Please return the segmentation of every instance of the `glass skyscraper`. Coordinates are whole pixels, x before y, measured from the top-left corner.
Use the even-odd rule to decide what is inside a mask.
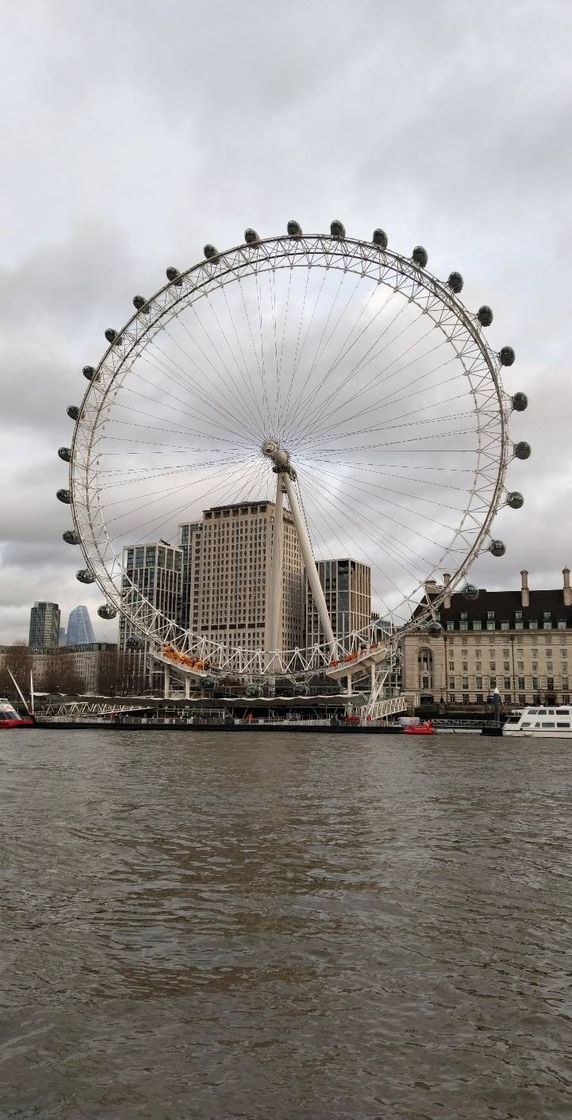
[[[68,621],[67,634],[67,645],[72,646],[90,644],[96,641],[87,606],[81,605],[74,608],[70,613]]]
[[[47,602],[36,602],[30,611],[29,646],[34,649],[49,648],[57,647],[59,643],[60,617],[60,610],[58,604]]]

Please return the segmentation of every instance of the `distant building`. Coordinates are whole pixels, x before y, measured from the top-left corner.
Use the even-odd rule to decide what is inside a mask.
[[[68,664],[82,681],[85,693],[107,693],[108,689],[102,686],[101,677],[105,670],[108,657],[112,655],[115,663],[117,659],[117,645],[113,643],[80,643],[72,648],[69,644],[59,655],[64,659],[64,664]],[[115,691],[120,691],[117,685]]]
[[[200,540],[202,528],[202,522],[193,522],[179,525],[179,545],[182,555],[181,582],[181,589],[178,613],[178,623],[184,629],[189,629],[191,625],[191,608],[195,595],[195,585],[200,565]]]
[[[195,634],[231,647],[254,650],[267,648],[268,600],[276,506],[270,500],[262,500],[213,507],[204,511],[202,521],[179,526],[185,578],[181,602],[181,622]],[[281,647],[292,649],[303,644],[304,609],[303,563],[292,516],[289,510],[283,509],[284,534],[283,587],[281,628]]]
[[[73,646],[91,644],[95,642],[95,636],[87,607],[81,605],[72,609],[69,615],[67,631],[67,645]]]
[[[334,636],[342,641],[352,633],[368,626],[372,620],[371,603],[371,571],[368,565],[349,558],[316,561],[317,570],[324,594]],[[311,646],[325,643],[325,638],[306,576],[306,645]]]
[[[569,704],[572,691],[572,594],[569,568],[564,568],[562,588],[536,591],[529,588],[528,571],[521,572],[521,590],[492,592],[480,588],[477,598],[469,598],[460,591],[446,596],[434,615],[443,629],[435,636],[422,629],[409,633],[403,640],[403,687],[405,691],[419,693],[422,703],[445,701],[468,704],[485,702],[493,689],[497,687],[506,706],[546,702]],[[426,601],[444,588],[431,581],[426,584]]]
[[[19,683],[25,682],[26,687],[29,671],[33,673],[35,690],[43,691],[45,675],[57,664],[62,673],[62,681],[65,685],[68,670],[72,670],[81,682],[82,693],[95,693],[100,691],[100,678],[108,658],[114,655],[117,659],[117,645],[110,643],[95,643],[75,646],[32,648],[17,646],[0,646],[0,672],[8,666],[14,666]],[[121,671],[125,676],[125,666],[121,665]]]
[[[56,648],[59,644],[60,618],[60,610],[58,604],[47,602],[36,602],[30,611],[29,645],[31,649]]]
[[[63,648],[66,644],[66,631],[65,627],[60,626],[59,631],[59,646]]]

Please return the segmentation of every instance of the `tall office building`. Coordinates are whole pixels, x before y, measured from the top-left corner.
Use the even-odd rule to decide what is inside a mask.
[[[191,625],[191,607],[194,591],[194,582],[200,562],[200,536],[202,528],[202,522],[193,522],[179,525],[179,546],[182,554],[181,567],[181,588],[178,612],[178,623],[184,629],[189,629]]]
[[[263,500],[210,508],[204,511],[202,522],[179,526],[187,585],[181,599],[183,612],[193,633],[228,646],[254,650],[267,648],[268,600],[276,507],[272,501]],[[283,510],[284,532],[283,595],[281,629],[281,647],[291,649],[303,645],[304,600],[303,563],[291,513]]]
[[[335,638],[342,640],[346,638],[353,632],[368,626],[371,620],[371,571],[368,565],[348,558],[317,561],[317,566],[319,578],[322,586]],[[307,579],[306,580],[306,645],[324,644],[325,638]]]
[[[72,609],[69,615],[67,631],[67,645],[72,646],[95,643],[95,637],[87,606],[80,605]]]
[[[181,550],[161,541],[153,544],[127,546],[123,552],[123,595],[128,603],[132,586],[136,587],[149,603],[149,617],[157,609],[168,618],[178,620],[181,598],[181,578],[183,554]],[[119,623],[119,651],[136,653],[141,662],[141,673],[144,673],[151,687],[161,688],[163,669],[151,658],[148,643],[142,642],[138,631],[121,615]]]
[[[59,643],[60,619],[60,610],[58,604],[47,602],[36,602],[32,608],[30,613],[29,644],[30,648],[38,649],[43,648],[56,648]]]

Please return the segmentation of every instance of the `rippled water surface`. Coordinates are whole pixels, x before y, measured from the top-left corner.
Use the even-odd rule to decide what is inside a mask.
[[[398,737],[134,732],[31,732],[3,733],[0,745],[0,822],[2,869],[1,1117],[17,1118],[262,1120],[547,1118],[572,1118],[572,852],[571,831],[572,743],[443,736],[425,742]]]

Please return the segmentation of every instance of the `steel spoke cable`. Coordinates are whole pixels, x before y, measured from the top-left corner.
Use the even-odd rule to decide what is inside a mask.
[[[260,273],[256,272],[255,276],[258,322],[258,327],[260,346],[260,356],[258,360],[257,349],[255,343],[247,308],[246,309],[248,324],[254,352],[258,362],[258,366],[261,379],[263,405],[265,409],[266,423],[266,427],[272,427],[272,419],[268,392],[266,367],[264,347],[264,331],[262,307],[262,298],[260,282]]]
[[[372,389],[386,383],[396,376],[402,376],[404,371],[418,364],[417,363],[448,344],[446,338],[440,338],[437,344],[398,368],[391,373],[387,371],[407,353],[411,352],[422,339],[417,340],[406,349],[401,355],[397,355],[390,363],[377,373],[357,391],[353,391],[350,398],[341,401],[337,407],[320,418],[324,421],[328,420],[330,416],[335,414],[348,404],[351,399],[352,404],[366,393]],[[355,373],[360,372],[355,368],[348,376],[344,388],[349,388]],[[380,355],[376,353],[360,368],[365,369],[370,362],[378,359]],[[456,356],[434,367],[437,371],[452,360],[457,360]],[[433,328],[427,333],[433,333]]]
[[[336,438],[340,440],[353,436],[370,434],[377,432],[394,431],[425,427],[429,425],[441,424],[454,420],[470,420],[474,415],[467,409],[439,416],[422,416],[416,420],[403,422],[401,417],[391,417],[389,422],[381,424],[374,424],[361,428],[356,428],[336,433]],[[419,409],[402,415],[414,415],[424,410]],[[444,429],[446,435],[449,429]]]
[[[102,483],[99,488],[101,491],[134,485],[139,485],[143,482],[147,483],[158,479],[162,480],[168,477],[180,476],[186,474],[193,474],[216,465],[230,465],[239,461],[234,457],[221,462],[218,458],[197,465],[195,461],[189,465],[165,468],[147,467],[138,469],[128,468],[118,468],[113,471],[102,468],[99,473],[103,476],[118,473],[121,477],[112,482]],[[126,477],[131,475],[135,477]]]
[[[279,422],[280,395],[278,344],[277,309],[276,292],[276,274],[275,270],[271,269],[268,275],[268,280],[270,292],[270,298],[273,338],[274,344],[274,358],[275,380],[273,427],[272,428],[273,433],[278,432]]]
[[[353,379],[360,370],[379,358],[396,340],[417,323],[417,319],[411,319],[401,331],[395,337],[390,337],[380,349],[376,349],[384,338],[388,331],[398,320],[408,307],[409,303],[403,303],[398,309],[392,320],[350,370],[346,373],[343,385],[347,386],[353,383]],[[306,402],[307,416],[306,428],[312,423],[320,409],[320,403],[316,398],[320,387],[319,385]],[[330,367],[322,379],[321,386],[334,370]],[[311,405],[315,406],[312,411]],[[343,403],[347,404],[347,400]]]
[[[277,435],[279,439],[283,421],[283,401],[282,401],[280,380],[283,366],[286,337],[286,332],[289,314],[292,283],[294,272],[293,268],[290,268],[288,274],[288,282],[284,314],[279,356],[277,359],[277,411],[278,415],[277,424]]]
[[[385,345],[375,352],[371,353],[375,343],[370,349],[354,366],[346,375],[344,383],[340,390],[351,390],[351,397],[343,397],[337,408],[324,416],[319,417],[323,420],[347,405],[350,400],[353,402],[371,389],[374,385],[381,384],[395,376],[402,375],[403,371],[447,344],[448,340],[440,336],[438,343],[427,351],[401,366],[392,373],[387,373],[393,365],[415,349],[421,342],[436,330],[434,325],[396,356],[357,391],[354,388],[354,380],[357,374],[361,372],[374,361],[378,361],[382,354],[413,326],[418,324],[420,316],[415,319],[411,319],[399,333],[387,341]],[[309,427],[311,420],[315,419],[319,411],[318,405],[313,414],[309,417],[307,427]]]
[[[363,554],[368,556],[373,571],[381,571],[382,575],[389,580],[389,575],[381,568],[378,556],[373,556],[365,546],[387,541],[383,548],[403,565],[418,559],[418,554],[404,542],[397,541],[395,537],[391,536],[376,524],[376,533],[379,539],[374,541],[371,536],[365,535],[364,527],[370,523],[368,517],[363,520],[356,520],[355,516],[356,512],[355,505],[337,494],[335,502],[328,489],[320,485],[317,480],[310,479],[306,476],[304,480],[304,486],[313,496],[313,502],[322,512],[323,517],[327,517],[327,511],[322,507],[325,500],[332,509],[331,522],[334,533],[339,529],[340,519],[340,511],[336,504],[336,500],[347,510],[346,517],[359,531],[359,538],[354,542]],[[342,544],[342,555],[347,553],[347,544]],[[416,580],[419,574],[410,570]],[[395,588],[399,590],[398,585],[394,584]],[[431,562],[425,562],[432,567]]]
[[[174,518],[183,511],[188,510],[189,506],[188,500],[175,509],[170,511],[166,516],[161,515],[159,522],[155,519],[141,523],[137,526],[128,530],[130,537],[135,533],[145,533],[149,535],[152,528],[155,533],[168,524],[172,524]],[[247,471],[243,466],[230,473],[228,477],[233,477],[232,485],[239,485]],[[206,494],[212,494],[215,488],[211,485],[202,495],[195,495],[195,502]],[[139,537],[136,544],[142,539]],[[233,478],[238,474],[238,479]]]
[[[189,490],[198,483],[199,479],[194,482],[187,480],[176,486],[170,487],[166,487],[160,490],[152,490],[151,495],[147,493],[148,504],[153,504],[157,501],[162,500],[164,496],[186,489]],[[137,499],[133,494],[126,497],[118,498],[111,501],[106,501],[105,506],[106,510],[130,503]],[[251,461],[251,456],[245,456],[241,459],[235,461],[237,465]],[[218,466],[220,472],[220,465],[216,461],[208,465],[210,467],[214,465]],[[145,508],[145,503],[136,508],[139,509]],[[101,490],[108,489],[110,487],[101,487]]]
[[[146,417],[153,422],[153,429],[157,430],[157,422],[158,416],[157,411],[150,413],[127,404],[120,400],[115,401],[115,408],[124,410],[139,416]],[[168,429],[165,428],[160,430],[171,430],[195,436],[205,436],[204,431],[197,430],[184,425],[174,426],[174,421],[172,421]],[[130,424],[134,427],[146,427],[133,421],[119,419],[112,415],[106,419],[106,424],[114,423],[127,425]],[[169,423],[169,418],[161,416],[162,423]],[[209,434],[209,438],[214,439],[221,439],[221,437]],[[228,443],[228,440],[221,440],[221,442]]]
[[[324,342],[324,337],[327,331],[345,279],[344,274],[342,273],[326,317],[315,349],[314,356],[308,368],[307,381],[311,377],[317,365]],[[329,343],[329,338],[326,344],[326,347]],[[334,334],[337,325],[334,328]]]
[[[254,335],[250,314],[246,300],[244,286],[239,283],[239,291],[244,315],[243,320],[247,328],[247,343],[249,338],[258,374],[258,378],[253,381],[250,374],[250,364],[247,360],[241,343],[238,337],[238,332],[235,326],[235,331],[248,380],[252,388],[253,397],[256,401],[256,405],[261,421],[261,433],[264,433],[267,427],[267,407],[263,371]],[[224,295],[227,308],[234,326],[234,319],[230,310],[227,291],[225,286]],[[257,305],[259,299],[258,278],[254,275]],[[262,388],[262,397],[260,402],[257,395],[257,388]]]
[[[379,495],[381,504],[377,511],[383,516],[386,515],[382,513],[385,503],[406,513],[411,514],[410,508],[385,496],[388,492],[384,490],[382,494]],[[438,520],[434,514],[430,516],[417,510],[415,516],[448,530],[455,530],[456,526]],[[359,483],[356,479],[352,479],[350,487],[352,496],[353,496],[355,488],[373,498],[378,491],[372,493],[371,489],[367,489],[365,484]],[[328,471],[323,468],[316,468],[317,474],[328,479],[334,479],[340,488],[347,480],[340,481],[339,477]],[[452,512],[459,513],[457,507],[445,506],[440,507],[445,508]],[[411,495],[416,501],[421,500],[413,495]],[[439,503],[432,503],[436,505]]]
[[[170,355],[153,339],[149,342],[149,347],[157,351],[162,355],[165,362],[169,363],[178,376],[179,383],[184,387],[191,388],[194,394],[213,411],[223,419],[229,420],[235,424],[237,417],[230,412],[226,406],[222,406],[216,403],[212,396],[203,391],[202,387],[197,384],[193,377]],[[168,328],[164,328],[164,332],[172,342],[172,337],[169,332]],[[176,375],[173,379],[177,380]]]
[[[187,397],[182,403],[189,405],[188,384],[171,370],[158,366],[145,351],[140,357],[140,361],[174,382],[179,388],[183,388],[187,392]],[[205,417],[198,408],[194,408],[194,413],[197,419],[205,421],[208,425],[226,432],[236,439],[241,439],[241,433],[231,426],[213,418],[212,415]],[[136,377],[157,390],[160,388],[153,382],[145,378],[139,371]],[[161,387],[161,396],[165,394],[176,400],[176,395]],[[232,424],[236,422],[236,417],[231,417]],[[202,402],[208,405],[210,401],[206,399]]]
[[[264,433],[265,425],[263,410],[260,406],[255,390],[249,370],[249,366],[246,360],[243,348],[229,302],[226,286],[223,289],[223,295],[228,313],[236,340],[243,365],[245,374],[251,393],[251,401],[257,412],[260,419],[261,428],[261,432]],[[251,338],[252,340],[252,330],[250,326],[250,319],[247,312],[244,293],[241,284],[241,295],[244,309],[247,315]],[[238,368],[238,361],[233,350],[233,354]]]
[[[401,390],[405,387],[401,385],[399,390],[392,391],[389,396],[379,399],[372,411],[377,411],[387,405],[391,407],[405,400],[411,400],[411,393],[401,397],[395,397],[395,393]],[[410,388],[432,374],[439,372],[456,359],[452,358],[434,367],[409,383],[405,388]],[[457,373],[452,377],[448,377],[436,382],[430,386],[430,392],[434,392],[438,389],[459,380],[465,380],[465,373]],[[338,432],[340,425],[350,422],[353,417],[344,418],[323,431],[322,435],[331,432]],[[365,409],[357,415],[369,415],[370,409]],[[312,437],[312,441],[317,442],[318,437]],[[359,429],[359,433],[369,430],[365,429]],[[461,397],[467,397],[467,393],[462,393]],[[312,446],[307,440],[305,446]]]
[[[317,309],[325,285],[327,273],[324,269],[321,280],[311,313],[307,323],[299,353],[297,368],[299,370],[301,361],[310,332],[312,328]],[[301,389],[289,404],[289,414],[294,416],[298,413],[300,392],[304,392],[308,379],[308,374],[306,374],[306,379]]]
[[[151,339],[139,356],[139,361],[144,363],[185,391],[187,395],[186,404],[195,397],[210,410],[215,412],[224,419],[229,419],[234,422],[237,418],[227,413],[226,418],[223,412],[201,387],[197,387],[196,383],[183,368],[152,339]],[[147,383],[159,390],[159,386],[151,382]],[[199,410],[195,407],[196,415],[201,416]],[[213,422],[210,416],[208,421]]]
[[[119,400],[115,405],[116,409],[123,409],[133,413],[137,416],[146,417],[150,420],[154,420],[152,431],[170,431],[173,435],[201,437],[211,439],[217,439],[221,440],[222,447],[188,447],[188,451],[210,451],[213,455],[217,454],[221,455],[230,454],[234,451],[244,451],[244,443],[240,446],[232,445],[230,440],[224,439],[209,432],[200,431],[195,428],[189,428],[184,425],[178,426],[174,423],[168,423],[167,427],[159,426],[157,412],[153,418],[152,413],[132,408],[130,404],[124,404]],[[111,415],[106,422],[106,430],[112,424],[116,424],[120,427],[131,428],[142,428],[149,431],[149,424],[143,424],[133,420],[122,420]],[[161,417],[161,422],[169,418]],[[252,443],[252,447],[257,446]]]
[[[351,501],[346,501],[347,506],[355,511],[355,506],[359,505],[369,512],[374,514],[379,518],[380,510],[366,502],[361,498],[352,494]],[[424,540],[438,548],[443,547],[442,542],[435,540],[419,530],[416,529],[416,534]],[[388,521],[395,525],[400,529],[404,528],[402,521],[395,518],[384,511],[383,516],[384,523]],[[345,500],[340,498],[340,488],[337,492],[337,500]],[[433,520],[432,525],[441,524]],[[450,526],[444,526],[450,532]],[[396,538],[401,543],[400,538]]]
[[[406,572],[417,583],[422,583],[428,574],[435,569],[435,562],[424,556],[405,542],[397,539],[376,525],[376,539],[369,537],[364,538],[368,545],[378,545],[387,557],[393,559],[401,572]],[[363,555],[369,560],[373,576],[377,572],[402,596],[403,590],[381,564],[379,558],[371,553],[363,542],[363,522],[356,519],[354,505],[343,498],[340,503],[346,520],[357,528],[361,535],[358,547]],[[333,508],[334,504],[326,491],[318,487],[317,492],[321,499],[326,499]],[[380,597],[380,589],[376,588],[376,594]],[[339,510],[335,511],[339,519]],[[411,567],[412,563],[418,567]]]
[[[336,502],[346,510],[346,518],[350,516],[356,526],[360,527],[363,541],[364,526],[371,523],[370,515],[372,511],[382,518],[384,523],[389,521],[396,525],[408,535],[405,541],[393,531],[390,533],[377,523],[375,529],[376,534],[375,543],[383,543],[384,550],[398,560],[404,565],[422,559],[423,565],[419,564],[419,572],[414,572],[408,567],[409,574],[414,574],[416,578],[420,578],[420,573],[424,573],[434,568],[434,562],[410,546],[407,542],[414,532],[416,536],[422,535],[417,532],[412,525],[404,525],[402,521],[381,513],[362,499],[353,494],[349,498],[344,496],[343,492],[338,491],[336,495]],[[428,538],[424,538],[429,542],[442,549],[447,548],[442,542],[435,542]],[[356,521],[356,514],[359,518],[360,510],[365,511],[362,520]],[[322,488],[319,492],[328,493],[327,488]],[[373,565],[379,566],[378,559]],[[374,543],[371,537],[366,538]],[[364,547],[362,542],[358,547]],[[449,534],[451,529],[447,526]]]
[[[383,403],[395,404],[395,394],[405,389],[410,390],[431,375],[445,369],[457,360],[453,357],[445,362],[433,367],[429,370],[396,389],[383,399]],[[435,391],[435,388],[444,386],[460,380],[466,383],[466,374],[464,370],[460,373],[456,373],[431,386],[431,391]],[[404,398],[397,398],[400,400]]]
[[[332,516],[336,518],[335,524],[339,524],[340,509],[335,506],[327,492],[312,483],[308,479],[304,479],[304,485],[313,496],[313,501],[321,511],[324,518],[328,517],[322,504],[325,500],[332,508]],[[359,545],[360,552],[369,562],[372,574],[379,573],[387,584],[391,585],[401,597],[403,593],[402,588],[398,585],[390,574],[380,565],[379,558],[372,555],[368,548],[364,546],[362,538]],[[419,574],[408,566],[412,559],[417,560],[417,553],[407,560],[395,551],[395,541],[391,540],[390,546],[385,542],[383,546],[388,555],[393,557],[399,565],[401,570],[406,570],[416,582],[419,578]],[[353,507],[342,501],[341,505],[345,508],[345,519],[359,530],[363,537],[363,524],[355,519]],[[382,602],[383,606],[387,608],[387,604],[381,593],[381,589],[376,587],[375,592],[376,597]],[[373,544],[372,538],[366,538],[367,544]],[[385,535],[382,530],[379,540],[383,541]],[[431,563],[425,570],[432,570],[433,566]]]
[[[342,352],[338,351],[338,353],[326,371],[321,381],[305,406],[307,407],[326,381],[363,337],[367,331],[376,323],[379,316],[385,312],[397,292],[394,290],[382,304],[373,317],[369,320],[353,342]],[[399,306],[395,314],[381,334],[376,339],[372,346],[377,345],[379,341],[395,323],[408,305],[404,304]],[[351,330],[348,336],[348,343],[353,331]],[[372,298],[378,289],[374,289],[372,293]]]
[[[235,495],[233,490],[231,497],[235,498],[233,504],[239,504],[243,501],[247,500],[247,495],[255,493],[262,485],[267,469],[265,464],[261,464],[253,474],[251,478],[247,478],[240,490]],[[262,498],[261,501],[269,500]]]
[[[440,502],[434,498],[423,498],[418,490],[414,493],[400,490],[384,485],[382,495],[389,493],[404,497],[412,498],[418,501],[423,501],[433,506],[437,506],[457,513],[462,512],[462,507],[448,503]],[[354,479],[353,475],[351,479],[345,479],[346,482],[359,483],[364,487],[372,488],[374,494],[380,494],[379,482],[371,480]],[[424,481],[420,478],[407,480],[420,485]],[[315,471],[323,472],[324,468],[319,465],[314,467]],[[464,489],[458,488],[460,493],[465,497],[468,492]],[[330,475],[339,480],[339,476]],[[431,483],[432,489],[434,489],[434,483]]]
[[[138,423],[127,419],[123,420],[113,416],[109,418],[107,425],[108,429],[112,425],[116,427],[128,429],[130,431],[140,429],[144,431],[163,432],[170,433],[173,435],[184,435],[189,433],[189,430],[184,427],[166,426],[156,423],[151,430],[149,425]],[[200,452],[205,449],[199,448],[189,448],[189,450],[194,450]],[[120,436],[115,438],[121,438]]]
[[[310,279],[310,270],[306,270],[306,277],[303,297],[296,338],[295,350],[292,362],[290,381],[285,403],[285,416],[287,419],[290,409],[290,403],[293,385],[298,365],[301,336]],[[284,430],[280,429],[280,439],[284,440]]]
[[[144,441],[140,438],[131,440],[124,437],[110,435],[106,433],[104,439],[112,443],[119,442],[127,444],[136,443],[144,447],[158,447],[162,448],[169,453],[173,453],[181,451],[184,452],[188,451],[188,446],[184,444],[182,445],[169,444],[148,440]],[[140,452],[126,452],[126,454],[146,454],[145,450]],[[120,452],[112,452],[110,451],[106,454],[120,454]]]
[[[209,380],[208,385],[209,391],[207,398],[214,407],[221,410],[223,414],[228,414],[228,407],[229,388],[228,384],[223,386],[224,395],[221,402],[219,395],[220,389]],[[165,326],[164,333],[181,353],[197,370],[199,374],[204,376],[204,371],[188,350],[176,338],[169,328]],[[187,369],[178,363],[174,363],[183,375],[188,379],[193,391],[197,392],[195,380],[191,378]],[[179,317],[174,320],[179,326],[184,327]],[[196,346],[196,341],[186,328],[189,337]],[[242,403],[238,402],[238,408],[242,412]],[[211,368],[216,372],[215,368],[210,361]],[[216,390],[217,396],[213,395]]]
[[[471,418],[471,414],[466,411],[447,414],[442,417],[427,417],[406,423],[393,423],[374,425],[359,429],[354,429],[347,432],[336,434],[339,441],[356,436],[371,435],[375,433],[398,431],[409,431],[413,429],[420,429],[436,425],[442,425],[444,421],[465,421]],[[452,434],[448,428],[441,433],[437,431],[433,431],[432,435],[437,436],[441,435],[446,436]],[[297,449],[305,454],[307,449]],[[474,428],[469,430],[475,433],[478,429]]]
[[[248,402],[257,413],[260,419],[261,431],[264,427],[263,417],[258,401],[248,365],[244,356],[235,321],[231,311],[225,286],[223,293],[227,314],[230,320],[231,326],[239,347],[245,370],[242,370],[238,361],[235,350],[227,336],[227,332],[223,328],[213,299],[209,298],[208,307],[212,314],[227,347],[231,358],[235,365],[238,374],[242,380],[242,385],[237,381],[237,391],[244,399],[248,410]],[[250,395],[244,391],[248,388]],[[252,416],[253,421],[256,422],[256,418]],[[257,440],[260,434],[257,433]]]
[[[451,413],[440,417],[428,417],[405,423],[391,423],[367,426],[361,429],[355,428],[345,432],[336,433],[336,439],[340,441],[340,447],[342,447],[341,441],[356,436],[372,435],[376,433],[406,431],[413,429],[421,429],[429,427],[435,428],[435,424],[441,426],[444,421],[465,421],[471,419],[471,414],[467,411]],[[440,431],[439,429],[432,431],[435,436],[446,436],[451,433],[447,427]],[[297,452],[305,455],[311,451],[311,445],[304,448],[298,448]],[[476,432],[476,427],[471,431]]]
[[[164,399],[160,400],[161,409],[167,409],[175,413],[179,416],[187,416],[193,419],[197,415],[196,411],[190,411],[184,408],[182,409],[166,403]],[[136,396],[149,403],[157,405],[159,403],[145,394],[124,383],[121,387],[120,393],[127,393]],[[161,392],[162,397],[167,396],[183,405],[188,404],[188,397],[186,401],[180,398],[164,389]],[[223,444],[232,442],[227,437],[219,436],[213,432],[208,432],[210,439],[217,440]],[[127,405],[117,398],[114,403],[114,407],[122,407],[133,411],[137,411],[131,406]],[[155,388],[154,383],[149,381],[142,374],[138,373],[138,380]],[[204,430],[193,429],[189,428],[188,430],[190,434],[204,436]],[[156,412],[153,414],[147,414],[156,416]]]
[[[436,434],[432,433],[425,436],[421,435],[402,439],[372,444],[360,444],[355,448],[342,447],[340,450],[345,453],[354,450],[364,450],[372,448],[389,453],[387,448],[396,447],[401,447],[405,444],[418,443],[434,439]],[[415,453],[426,454],[439,453],[437,454],[469,453],[475,455],[477,448],[444,448],[440,446],[436,448],[408,448],[408,454]],[[460,435],[475,435],[474,429],[459,429],[448,433],[449,437]],[[330,450],[326,444],[325,451]]]
[[[224,377],[211,360],[208,354],[191,333],[181,314],[178,318],[179,324],[189,338],[196,346],[222,384],[222,393],[225,398],[231,397],[241,416],[248,427],[250,423],[250,416],[245,409],[244,395],[240,390],[235,381],[234,376],[224,360],[214,339],[208,330],[201,316],[200,317],[192,303],[189,308],[193,313],[198,327],[200,327],[206,337],[207,344],[217,357],[224,372]],[[207,308],[214,313],[210,299],[207,303]],[[220,332],[220,322],[216,316]]]
[[[336,368],[338,356],[344,351],[349,342],[351,336],[358,327],[360,321],[367,312],[376,295],[379,293],[379,284],[374,284],[370,292],[368,299],[358,307],[358,311],[357,315],[350,325],[339,347],[327,372],[327,374],[331,373]],[[340,316],[340,322],[351,305],[358,290],[362,286],[363,280],[363,276],[358,276],[354,287],[350,293]],[[385,310],[396,292],[391,290],[380,311]],[[335,326],[329,337],[326,348],[333,338],[336,328]],[[367,330],[372,321],[369,321],[361,335]]]
[[[376,464],[369,461],[365,463],[355,460],[341,460],[336,457],[321,457],[315,454],[311,456],[304,456],[303,461],[316,462],[325,462],[342,466],[372,471],[384,478],[394,478],[410,482],[411,478],[406,475],[400,475],[384,469],[382,464]],[[442,467],[433,467],[424,465],[424,470],[453,473],[467,473],[472,475],[472,469],[466,469]],[[438,484],[441,488],[457,490],[466,493],[466,487],[458,487],[438,479]],[[418,463],[411,464],[394,464],[399,469],[418,469]]]
[[[386,424],[365,423],[363,427],[340,430],[339,422],[321,433],[322,438],[335,433],[337,439],[341,441],[350,436],[366,436],[378,431],[391,430]],[[354,417],[343,421],[345,423],[355,419],[358,414],[362,414],[367,419],[371,420],[375,419],[375,413],[384,407],[385,402],[381,401],[374,410],[365,409],[360,413],[356,413]],[[322,441],[317,437],[310,439],[304,444],[300,448],[304,453],[314,447],[322,448]],[[468,410],[459,414],[459,417],[473,418],[478,424],[474,414]],[[457,381],[460,375],[456,375],[446,382]],[[400,424],[396,424],[396,428],[400,427]],[[477,427],[473,430],[478,431]]]

